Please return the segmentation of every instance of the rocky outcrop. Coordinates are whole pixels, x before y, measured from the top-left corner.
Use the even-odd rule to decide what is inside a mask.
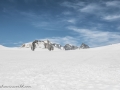
[[[89,46],[83,43],[82,43],[80,47],[80,49],[84,49],[91,48]]]
[[[43,40],[45,41],[40,40],[39,39],[37,44],[36,42],[36,48],[46,49],[50,50],[50,51],[55,49],[68,50],[73,50],[80,49],[84,49],[91,48],[89,46],[83,43],[82,43],[80,47],[74,46],[76,45],[67,44],[64,46],[63,46],[59,44],[50,42],[49,40]],[[26,43],[21,46],[23,48],[31,48],[32,44],[32,42],[28,43]]]
[[[38,45],[38,40],[36,40],[32,42],[31,50],[34,51],[36,47],[37,43]]]
[[[49,47],[49,50],[53,50],[55,48],[59,49],[63,49],[63,47],[59,44],[50,42],[49,40],[43,40],[45,41],[39,40],[38,41],[36,44],[36,48],[48,49]],[[31,48],[33,42],[29,42],[31,43],[26,43],[21,46],[23,48]]]
[[[78,47],[73,45],[67,44],[64,46],[65,51],[66,50],[73,50],[78,49]]]
[[[59,44],[53,43],[52,45],[56,48],[61,49],[63,47]]]
[[[44,43],[45,49],[46,47],[49,51],[54,50],[54,48],[52,44],[48,39],[45,43],[45,40]]]
[[[32,44],[31,41],[30,43],[26,43],[21,46],[23,48],[31,48]]]

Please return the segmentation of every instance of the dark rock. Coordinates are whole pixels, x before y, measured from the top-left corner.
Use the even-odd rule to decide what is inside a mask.
[[[80,47],[80,49],[84,49],[91,48],[89,46],[83,43],[82,43]]]
[[[66,50],[73,50],[78,49],[78,47],[73,45],[67,44],[64,46],[65,51]]]
[[[38,44],[38,40],[36,40],[32,42],[31,50],[34,51],[36,47],[36,44]]]
[[[54,50],[54,48],[52,44],[48,39],[46,42],[44,42],[45,49],[46,47],[49,51]]]
[[[20,47],[25,47],[25,44],[24,44]]]

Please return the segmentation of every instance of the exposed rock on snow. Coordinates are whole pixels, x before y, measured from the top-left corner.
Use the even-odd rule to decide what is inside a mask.
[[[39,40],[38,43],[37,45],[36,43],[36,48],[40,48],[45,49],[47,47],[45,46],[49,44],[53,46],[51,47],[54,47],[58,49],[62,49],[62,46],[59,44],[50,42],[49,40],[45,40],[43,41]],[[28,43],[26,43],[21,46],[22,47],[27,48],[31,48],[32,42]]]
[[[64,46],[61,45],[56,43],[52,43],[52,42],[48,40],[43,40],[45,41],[38,40],[38,44],[36,44],[36,48],[46,49],[46,45],[50,44],[51,46],[51,47],[62,50],[75,50],[79,48],[80,49],[84,49],[89,48],[89,46],[83,43],[82,43],[80,47],[74,45],[68,44],[67,44]],[[22,47],[27,48],[31,48],[32,42],[28,43],[26,43],[21,46]]]
[[[52,44],[49,40],[46,41],[48,42],[43,45],[45,45],[45,49],[46,47],[49,51],[54,50],[54,48]]]
[[[59,44],[53,43],[52,45],[57,48],[60,49],[63,47]]]
[[[31,48],[32,44],[32,42],[28,43],[26,43],[21,46],[21,47],[26,48]]]
[[[73,45],[67,44],[64,46],[65,51],[66,50],[73,50],[78,49],[78,47]]]
[[[80,49],[84,49],[91,48],[89,46],[83,43],[82,43],[80,47]]]
[[[32,42],[32,47],[31,48],[33,52],[36,48],[43,48],[41,49],[45,48],[43,49],[48,49],[49,51],[54,50],[53,44],[48,40],[44,41],[36,40]]]

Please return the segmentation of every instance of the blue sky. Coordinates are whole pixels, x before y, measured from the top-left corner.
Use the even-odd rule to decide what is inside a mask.
[[[12,46],[19,46],[23,44],[24,43],[30,42],[36,39],[41,39],[39,40],[48,39],[53,42],[59,43],[62,45],[68,44],[67,43],[79,46],[82,44],[80,43],[85,43],[91,47],[94,47],[106,45],[117,43],[120,43],[120,1],[118,0],[0,0],[0,44],[2,45],[11,47]]]

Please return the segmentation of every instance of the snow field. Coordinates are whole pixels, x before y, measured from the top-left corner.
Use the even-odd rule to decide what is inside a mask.
[[[0,90],[120,90],[120,44],[114,44],[116,45],[111,45],[103,47],[94,48],[68,51],[60,50],[50,51],[43,49],[37,49],[34,52],[27,48],[28,49],[22,48],[10,48],[4,49],[4,47],[0,48],[0,85],[13,86],[23,84],[26,86],[31,86],[31,88],[0,88]]]

